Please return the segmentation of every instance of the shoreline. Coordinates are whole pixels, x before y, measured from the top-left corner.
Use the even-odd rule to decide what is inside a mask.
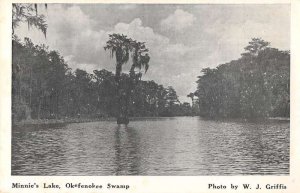
[[[42,125],[55,124],[59,124],[76,123],[94,122],[101,121],[114,121],[117,119],[113,117],[109,117],[107,118],[76,118],[58,119],[39,119],[24,120],[16,122],[12,122],[12,126],[18,126],[35,125]]]
[[[106,121],[116,121],[116,118],[114,117],[109,117],[105,118],[78,118],[58,119],[38,119],[40,120],[35,119],[18,121],[19,122],[12,122],[12,126],[20,126],[35,125],[39,125],[58,124],[79,123],[91,122]],[[265,121],[290,121],[290,118],[288,117],[268,117],[270,118],[266,118]],[[176,118],[174,117],[130,117],[131,122],[132,121],[143,118],[146,119],[168,118]],[[224,120],[236,120],[234,119],[207,119],[210,120],[217,120],[215,121]],[[181,117],[201,117],[199,116],[178,116]],[[238,120],[242,120],[244,119],[240,119]]]

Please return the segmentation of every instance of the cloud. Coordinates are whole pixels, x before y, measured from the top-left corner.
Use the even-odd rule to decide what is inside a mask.
[[[179,8],[174,12],[168,9],[148,6],[145,13],[145,5],[121,5],[115,6],[122,17],[123,22],[110,11],[98,13],[98,8],[105,8],[101,5],[97,6],[87,7],[76,5],[51,4],[46,12],[40,8],[40,12],[44,11],[47,18],[48,31],[46,40],[42,33],[34,28],[28,30],[26,24],[18,28],[16,32],[21,38],[30,37],[35,44],[45,43],[52,50],[58,50],[72,69],[81,68],[90,72],[94,69],[105,69],[115,71],[115,60],[110,58],[109,53],[105,52],[103,48],[110,33],[122,33],[138,41],[145,42],[150,51],[150,70],[143,76],[143,80],[152,80],[165,86],[173,85],[181,101],[188,100],[185,95],[195,90],[196,86],[195,82],[203,67],[215,67],[219,64],[238,58],[245,47],[252,37],[261,37],[267,41],[270,41],[272,46],[282,49],[289,49],[290,26],[289,22],[289,7],[284,8],[278,7],[268,9],[264,6],[243,7],[214,5],[208,7],[201,5],[201,9],[194,10],[185,6],[184,10]],[[110,22],[99,24],[98,20],[110,18]],[[123,67],[126,72],[130,67],[130,62]],[[119,9],[130,9],[130,12],[126,13]],[[275,14],[281,20],[273,20]],[[172,30],[178,32],[185,33],[172,33]],[[164,14],[170,15],[167,18]]]
[[[162,30],[172,30],[181,31],[193,25],[193,24],[196,19],[196,18],[194,15],[182,10],[183,9],[176,9],[176,10],[173,14],[169,15],[166,19],[163,19],[160,23]]]
[[[119,6],[118,5],[118,9],[123,10],[127,10],[125,11],[135,9],[137,8],[137,5],[135,4],[123,4]]]
[[[169,39],[166,37],[161,35],[154,32],[152,28],[143,26],[140,18],[135,18],[133,21],[127,24],[128,23],[120,23],[116,24],[114,28],[114,32],[118,33],[122,33],[127,35],[130,37],[139,41],[146,42],[147,44],[151,44],[151,45],[159,43],[162,44],[167,44],[169,43]]]
[[[138,41],[145,42],[150,51],[151,61],[155,65],[154,68],[158,67],[160,72],[162,71],[172,73],[180,73],[179,69],[181,70],[185,67],[186,63],[186,57],[194,57],[197,51],[199,51],[200,47],[194,46],[190,47],[185,45],[181,43],[172,43],[168,37],[162,35],[155,32],[152,28],[143,26],[142,22],[140,18],[135,18],[132,22],[128,23],[119,23],[115,25],[113,32],[123,34],[134,39]],[[170,76],[174,74],[167,74]]]
[[[34,28],[29,31],[25,25],[23,25],[17,30],[17,34],[21,34],[21,37],[30,37],[35,44],[47,44],[51,50],[58,50],[68,63],[70,67],[74,70],[78,68],[89,70],[93,68],[100,68],[113,69],[107,61],[109,61],[109,57],[105,53],[103,48],[108,38],[107,31],[100,29],[94,29],[95,21],[82,11],[80,7],[76,5],[68,7],[65,7],[59,4],[53,4],[44,14],[46,15],[48,27],[47,38],[45,39],[42,33]]]
[[[171,43],[169,38],[160,34],[156,33],[153,29],[149,27],[143,26],[142,21],[140,18],[135,18],[132,22],[128,23],[119,23],[115,25],[113,32],[115,33],[119,33],[124,34],[138,41],[145,42],[146,42],[146,44],[150,49],[150,53],[155,55],[156,58],[165,59],[163,60],[168,59],[169,60],[173,58],[173,60],[175,60],[183,56],[188,52],[194,49],[194,47],[189,47],[181,43]]]
[[[215,41],[210,44],[214,48],[208,57],[208,61],[209,65],[215,66],[222,63],[229,62],[240,57],[241,53],[245,52],[244,47],[246,47],[252,38],[261,38],[266,41],[271,42],[271,47],[273,47],[285,50],[289,50],[290,27],[290,23],[274,22],[262,23],[255,20],[235,21],[232,19],[225,21],[220,19],[220,20],[215,21],[213,28],[207,28],[206,33],[214,36]],[[268,16],[264,16],[265,18]]]
[[[70,67],[74,70],[77,68],[83,69],[91,73],[95,69],[100,69],[104,68],[108,70],[115,71],[114,67],[115,60],[111,59],[109,53],[105,52],[103,48],[108,38],[108,34],[115,33],[124,34],[138,41],[145,42],[150,51],[151,60],[150,61],[150,69],[143,78],[145,80],[155,80],[156,82],[165,86],[172,85],[177,91],[179,96],[184,95],[189,91],[182,81],[188,82],[188,78],[194,81],[192,76],[188,75],[182,75],[186,68],[192,64],[184,61],[184,56],[194,49],[181,43],[171,43],[169,38],[154,31],[151,27],[145,26],[140,18],[136,18],[127,23],[120,22],[116,24],[109,30],[100,29],[94,26],[95,21],[82,11],[80,7],[76,6],[64,7],[60,5],[54,5],[49,8],[47,12],[48,33],[47,40],[43,37],[42,33],[34,29],[28,32],[26,25],[17,31],[24,36],[29,36],[35,44],[45,43],[50,49],[58,50],[64,57]],[[122,70],[129,71],[130,65],[126,64]]]
[[[138,41],[146,42],[146,45],[149,49],[151,59],[150,60],[150,68],[146,75],[142,76],[144,80],[154,80],[160,84],[163,84],[165,87],[170,85],[174,87],[181,99],[185,99],[186,93],[190,92],[195,89],[195,84],[188,84],[193,86],[186,86],[188,82],[195,82],[195,77],[197,76],[198,70],[197,66],[199,61],[198,57],[201,56],[201,52],[204,48],[197,46],[188,46],[181,43],[171,43],[170,39],[167,37],[157,33],[151,28],[143,25],[141,18],[136,18],[129,23],[120,23],[116,24],[112,32],[126,35]],[[124,69],[126,70],[126,66]]]
[[[58,7],[55,9],[51,7],[52,11],[48,14],[49,22],[48,21],[49,29],[49,44],[56,48],[60,49],[65,56],[71,55],[74,62],[79,63],[90,63],[99,64],[99,55],[103,49],[106,37],[105,31],[100,29],[96,30],[93,29],[94,21],[87,16],[78,6],[73,6],[65,9],[62,7]],[[62,18],[56,19],[57,15],[63,16]]]

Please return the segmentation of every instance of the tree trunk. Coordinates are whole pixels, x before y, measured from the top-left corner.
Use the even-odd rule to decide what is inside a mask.
[[[37,114],[37,118],[39,121],[40,117],[40,113],[42,100],[42,97],[39,97],[39,101]]]
[[[120,81],[121,77],[121,73],[122,67],[121,65],[117,65],[116,72],[117,91],[118,99],[118,111],[117,124],[123,124],[127,125],[129,122],[129,108],[131,95],[131,91],[134,89],[135,81],[135,77],[134,66],[132,66],[130,70],[130,74],[129,81],[127,79]]]
[[[59,91],[56,91],[56,111],[55,118],[58,119],[59,113]]]
[[[135,72],[131,70],[130,80],[127,79],[120,81],[120,78],[117,78],[118,81],[117,82],[118,104],[119,106],[118,111],[119,109],[117,120],[117,124],[123,124],[127,125],[129,122],[129,109],[131,94],[131,92],[134,86],[134,74],[131,74]]]
[[[193,117],[195,113],[194,110],[194,98],[192,96],[191,100],[192,98],[192,103],[191,107],[192,111],[192,115]]]
[[[30,70],[30,74],[29,89],[29,106],[31,110],[32,100],[32,66]]]
[[[30,75],[29,90],[29,112],[30,110],[29,115],[29,119],[31,119],[32,109],[32,66],[30,69]]]
[[[19,93],[18,91],[19,95],[19,101],[21,101],[22,97],[22,70],[20,70],[19,79]]]
[[[124,88],[120,88],[120,86],[118,86],[118,104],[119,110],[117,120],[117,124],[123,124],[127,125],[129,122],[128,113],[129,101],[129,97],[128,93]]]
[[[69,91],[67,89],[67,109],[66,116],[69,117]]]

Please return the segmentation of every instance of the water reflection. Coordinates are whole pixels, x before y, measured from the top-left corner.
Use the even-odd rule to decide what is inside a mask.
[[[115,163],[116,169],[115,167],[114,175],[127,175],[131,174],[134,175],[138,175],[140,172],[141,158],[139,146],[140,142],[140,138],[138,132],[136,132],[134,128],[130,127],[122,128],[122,126],[119,126],[115,128],[115,146],[114,144],[115,152]]]
[[[206,120],[196,117],[182,117],[178,118],[136,119],[130,123],[130,127],[124,128],[117,127],[114,122],[77,123],[64,125],[29,126],[21,128],[12,128],[12,175],[253,175],[284,175],[289,174],[289,122],[280,122],[256,123],[236,121],[218,121]]]

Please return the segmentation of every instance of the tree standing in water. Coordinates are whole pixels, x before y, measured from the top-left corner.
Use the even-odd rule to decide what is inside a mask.
[[[141,76],[141,72],[135,75],[135,70],[136,68],[140,70],[143,68],[145,68],[145,74],[149,67],[149,62],[150,58],[148,54],[148,50],[145,46],[145,42],[138,42],[129,38],[125,35],[115,34],[110,34],[109,39],[106,44],[104,48],[106,50],[110,50],[112,59],[114,56],[116,59],[116,66],[115,79],[117,86],[118,110],[117,124],[123,124],[127,125],[129,122],[128,113],[129,115],[129,104],[131,93],[135,85]],[[130,71],[130,78],[128,81],[128,78],[121,76],[122,70],[123,65],[129,61],[130,54],[132,54],[131,59],[132,57],[132,65]]]

